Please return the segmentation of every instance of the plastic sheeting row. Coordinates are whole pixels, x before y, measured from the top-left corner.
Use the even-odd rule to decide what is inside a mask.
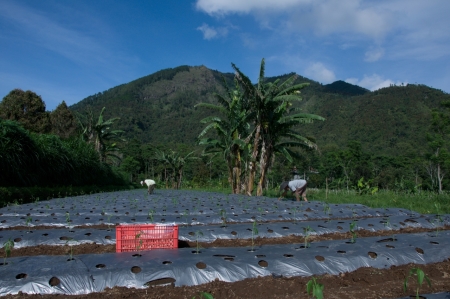
[[[48,256],[20,257],[7,259],[7,265],[0,266],[0,295],[15,294],[19,292],[38,294],[81,294],[101,291],[108,287],[120,286],[140,288],[156,284],[171,283],[176,286],[204,284],[218,279],[222,281],[232,282],[254,277],[271,275],[275,277],[306,276],[326,274],[336,275],[340,273],[350,272],[362,267],[387,268],[391,266],[411,263],[425,264],[443,261],[450,256],[450,232],[445,231],[436,235],[431,233],[409,234],[400,234],[392,238],[374,237],[357,239],[354,244],[344,240],[316,242],[306,248],[301,244],[275,245],[253,248],[215,248],[195,250],[191,248],[187,249],[155,250],[142,252],[140,257],[133,256],[133,253],[124,253],[74,256],[73,260],[65,256]]]
[[[306,229],[312,235],[320,235],[332,233],[344,233],[349,232],[351,223],[355,221],[356,225],[355,230],[363,229],[371,231],[377,231],[390,230],[394,234],[398,233],[400,229],[409,227],[434,229],[438,230],[445,225],[450,225],[450,215],[424,215],[420,217],[410,217],[400,216],[346,220],[318,220],[298,222],[284,222],[258,223],[258,237],[267,238],[274,238],[292,235],[305,236]],[[6,230],[0,231],[0,245],[9,240],[13,240],[16,248],[40,245],[74,245],[88,243],[92,243],[108,245],[117,243],[115,229],[74,228],[68,229],[50,229],[34,230],[30,227],[30,230]],[[212,242],[218,239],[252,239],[252,223],[245,224],[212,225],[204,226],[179,226],[179,240],[188,241]]]

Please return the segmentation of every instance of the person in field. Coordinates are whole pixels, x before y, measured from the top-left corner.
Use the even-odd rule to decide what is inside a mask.
[[[144,183],[147,185],[148,189],[148,194],[152,194],[154,190],[155,186],[155,181],[150,179],[146,179],[146,180],[140,182],[143,187]]]
[[[301,195],[304,201],[308,201],[306,195],[306,191],[307,181],[305,180],[299,179],[297,180],[287,181],[283,182],[280,186],[280,191],[281,195],[278,200],[280,200],[286,196],[287,191],[291,190],[294,195],[295,193],[296,200],[300,202],[300,197]]]

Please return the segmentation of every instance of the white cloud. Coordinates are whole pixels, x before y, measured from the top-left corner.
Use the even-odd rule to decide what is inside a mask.
[[[381,88],[388,87],[392,85],[398,85],[407,84],[407,82],[399,82],[401,81],[393,82],[395,81],[389,79],[385,79],[377,74],[374,74],[369,76],[365,75],[364,75],[363,79],[360,80],[356,78],[349,78],[345,80],[346,82],[363,87],[372,91],[377,90]]]
[[[330,70],[325,67],[322,63],[318,62],[311,64],[305,71],[305,75],[310,78],[314,80],[318,81],[322,83],[330,83],[335,81],[336,77],[334,73]]]
[[[196,4],[196,8],[205,12],[211,15],[224,15],[234,13],[249,13],[253,11],[270,10],[284,10],[302,3],[309,3],[313,0],[197,0]]]
[[[203,34],[203,38],[207,40],[209,40],[220,37],[221,36],[225,36],[228,34],[228,30],[226,27],[222,27],[216,28],[212,27],[205,23],[203,23],[202,26],[197,27],[197,30],[201,31]]]
[[[373,48],[366,51],[365,56],[365,61],[370,62],[374,62],[379,60],[384,54],[384,49],[382,48]]]

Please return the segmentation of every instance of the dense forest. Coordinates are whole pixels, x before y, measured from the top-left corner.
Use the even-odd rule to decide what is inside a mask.
[[[309,186],[318,187],[357,189],[361,192],[372,192],[378,188],[394,189],[414,192],[419,189],[440,190],[450,189],[447,173],[449,166],[447,155],[448,110],[446,103],[450,98],[448,94],[424,85],[391,86],[372,92],[361,87],[340,81],[325,85],[293,73],[275,77],[259,78],[259,82],[250,84],[236,66],[233,73],[222,73],[204,67],[181,66],[176,68],[162,70],[150,75],[90,96],[69,107],[63,103],[59,113],[47,112],[48,124],[44,120],[40,125],[41,134],[53,134],[65,141],[80,135],[100,153],[100,162],[117,169],[127,176],[127,180],[135,183],[146,177],[156,178],[160,187],[197,187],[217,185],[233,187],[242,192],[236,182],[243,185],[250,171],[248,164],[252,162],[256,170],[254,184],[275,189],[281,181],[291,178],[290,170],[295,165],[309,182]],[[231,140],[228,150],[211,150],[199,137],[225,142],[212,128],[204,136],[200,136],[209,124],[214,125],[211,117],[222,117],[221,122],[240,111],[248,111],[247,128],[234,129],[239,136]],[[258,142],[254,143],[257,124],[257,111],[250,103],[261,93],[275,101],[263,108],[280,113],[277,125],[281,137],[277,138],[277,131],[270,133],[268,126],[261,123],[262,133]],[[274,148],[269,160],[263,162],[261,146],[271,142],[282,144],[282,149]],[[294,115],[315,115],[311,121],[294,119],[296,123],[287,129],[281,126]],[[103,144],[94,138],[96,128],[98,133],[105,129],[110,133]],[[16,120],[26,129],[30,128],[25,120],[3,113],[0,118]],[[239,111],[231,110],[233,94],[240,94]],[[294,135],[300,136],[307,146],[300,146],[288,140]],[[218,108],[214,111],[204,107],[221,105],[228,110],[228,115]],[[231,177],[236,165],[244,181]],[[285,83],[297,87],[296,91],[282,90]],[[257,182],[265,170],[263,182]],[[117,137],[114,141],[107,140],[110,136]],[[71,123],[63,122],[70,117]],[[267,112],[260,117],[269,117]],[[95,127],[102,122],[104,127]],[[260,166],[265,163],[267,168]]]

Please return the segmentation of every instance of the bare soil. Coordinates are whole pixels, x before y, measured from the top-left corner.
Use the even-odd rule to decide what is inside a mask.
[[[201,293],[206,292],[211,294],[215,299],[230,298],[312,298],[306,294],[306,284],[312,277],[260,277],[231,283],[216,281],[198,286],[176,287],[170,284],[163,286],[155,286],[144,289],[132,289],[121,287],[107,289],[100,293],[95,293],[84,295],[33,295],[21,294],[4,296],[3,298],[69,298],[73,299],[84,298],[96,299],[101,298],[202,298]],[[418,267],[424,271],[431,281],[431,287],[424,283],[420,289],[420,293],[450,292],[450,259],[447,260],[439,263],[424,265],[409,265],[395,266],[388,269],[362,268],[350,273],[342,273],[336,276],[328,275],[318,276],[318,282],[324,285],[324,298],[344,298],[349,299],[372,298],[398,298],[414,295],[417,285],[414,279],[410,280],[407,292],[403,292],[403,284],[411,268]],[[11,257],[42,255],[69,255],[69,246],[55,246],[41,245],[39,246],[12,249]],[[85,244],[73,246],[73,254],[92,254],[111,253],[115,252],[115,245]],[[255,240],[256,246],[262,246],[276,244],[284,244],[303,243],[305,238],[297,236],[290,236],[278,238],[259,238]],[[202,248],[221,247],[246,247],[251,246],[251,240],[235,239],[233,240],[217,240],[211,243],[201,243]],[[336,233],[317,236],[310,236],[309,241],[314,242],[329,240],[350,239],[351,235],[347,233]],[[387,231],[373,232],[365,230],[357,230],[358,237],[385,236],[392,236],[393,231]],[[420,228],[403,228],[393,232],[397,234],[426,232],[435,230]],[[197,244],[193,242],[179,241],[179,248],[196,247]],[[5,255],[4,249],[0,249],[0,257]],[[33,227],[33,230],[47,228],[49,227]],[[445,227],[447,231],[450,227]]]

